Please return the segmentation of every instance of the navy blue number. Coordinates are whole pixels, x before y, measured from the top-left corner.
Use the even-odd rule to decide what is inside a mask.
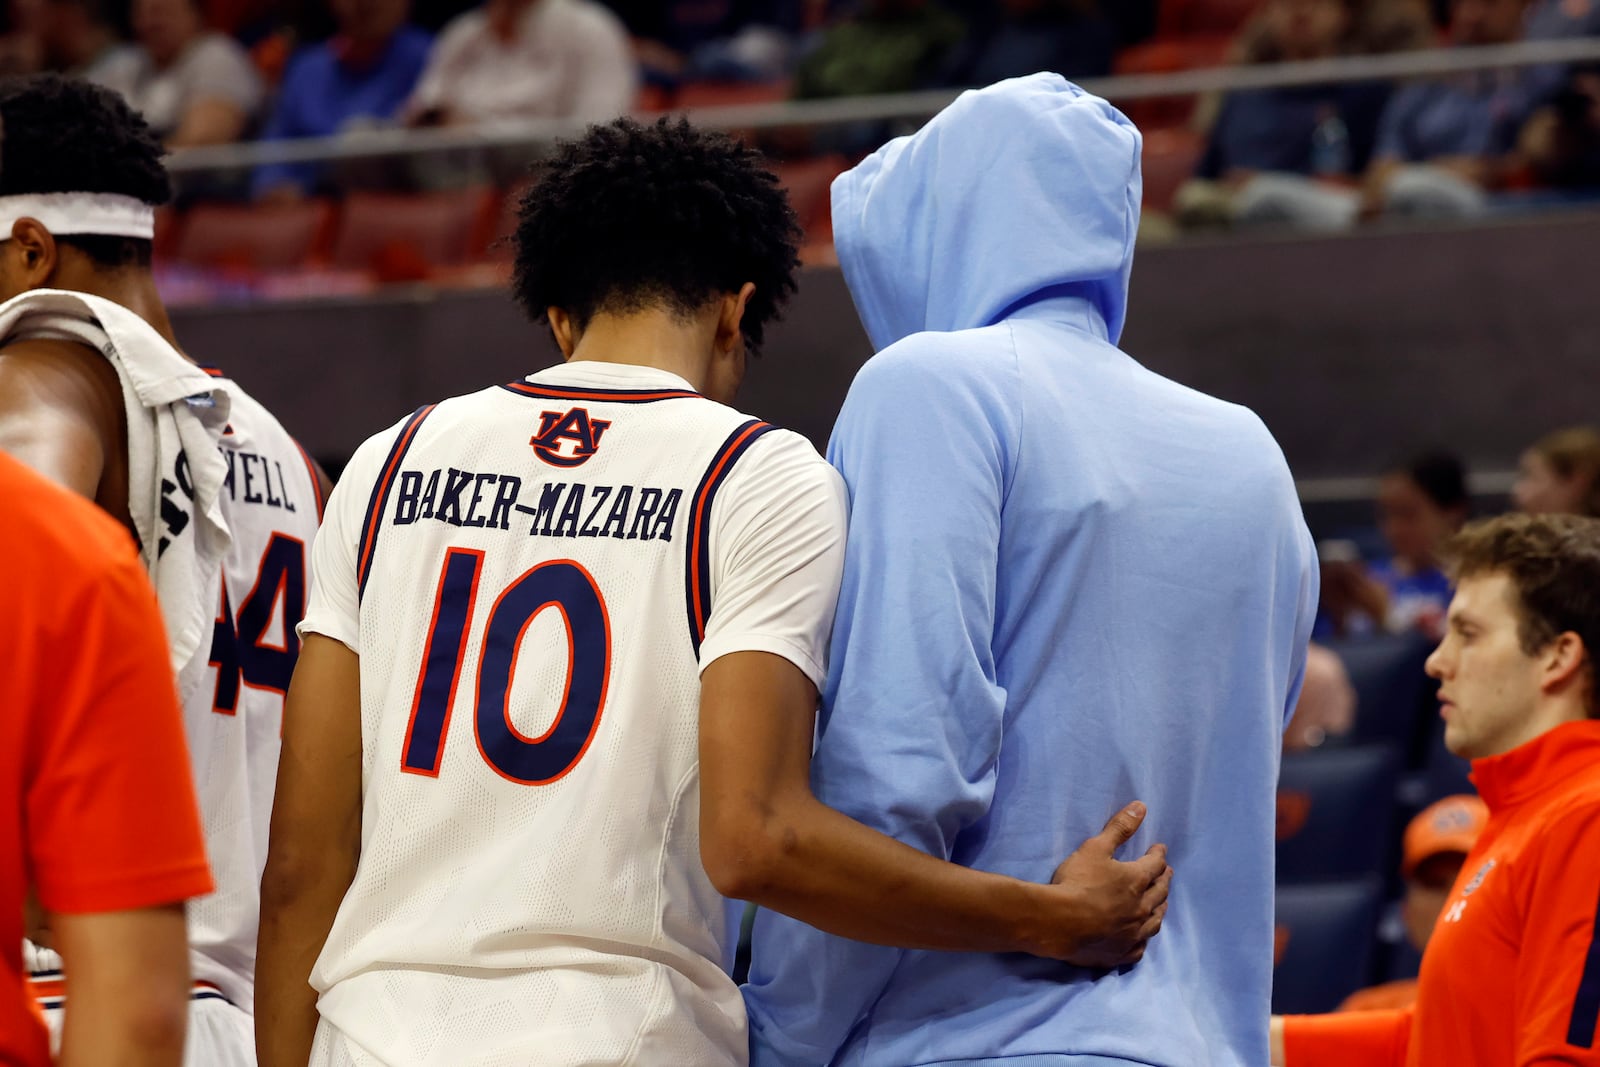
[[[597,731],[605,699],[610,667],[610,630],[602,595],[588,571],[572,560],[545,562],[529,570],[502,592],[489,613],[478,670],[474,723],[479,752],[492,769],[510,781],[530,785],[552,784],[570,772],[585,754]],[[451,549],[444,563],[403,751],[402,771],[436,777],[461,668],[483,553]],[[536,739],[523,735],[511,721],[509,698],[519,649],[529,624],[548,608],[559,612],[567,629],[567,680],[563,697],[550,727]]]
[[[220,611],[214,622],[209,664],[218,668],[213,710],[220,714],[235,715],[241,684],[282,694],[286,693],[298,654],[299,642],[295,630],[304,614],[306,600],[305,547],[301,539],[275,532],[261,558],[255,584],[234,615],[225,580],[222,584]],[[282,619],[275,641],[267,634],[275,614]]]
[[[484,552],[451,548],[447,553],[441,575],[414,701],[403,747],[402,771],[434,777],[438,774],[446,731],[457,688],[470,618],[473,610]]]

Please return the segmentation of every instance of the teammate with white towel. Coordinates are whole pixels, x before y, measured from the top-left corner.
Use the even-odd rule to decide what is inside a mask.
[[[82,82],[46,76],[0,85],[0,421],[0,448],[100,505],[132,530],[157,589],[185,714],[185,724],[216,890],[187,909],[194,988],[186,1062],[194,1067],[244,1067],[255,1062],[251,1019],[258,895],[279,745],[283,697],[299,649],[295,629],[305,607],[308,554],[326,492],[325,479],[273,417],[218,370],[203,368],[181,354],[150,270],[155,208],[171,195],[160,141],[117,95]],[[29,953],[36,991],[49,1016],[59,1006],[60,962],[37,944]],[[38,941],[49,942],[41,916],[30,925]]]

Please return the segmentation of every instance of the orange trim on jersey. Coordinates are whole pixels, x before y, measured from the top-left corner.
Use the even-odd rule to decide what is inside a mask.
[[[31,976],[29,982],[29,991],[36,1001],[62,1001],[66,1000],[67,984],[64,977],[43,977]],[[225,1000],[228,999],[220,987],[208,981],[197,980],[192,983],[191,994],[213,994]],[[60,972],[50,972],[55,975]]]
[[[507,383],[503,388],[521,395],[543,399],[574,400],[601,403],[634,403],[685,398],[703,398],[701,394],[690,390],[674,389],[652,391],[634,390],[617,390],[613,391],[540,385],[522,382]]]
[[[35,1000],[58,999],[64,998],[66,991],[66,983],[64,978],[41,978],[35,977],[30,979],[30,991]]]
[[[483,569],[484,550],[452,548],[447,551],[445,564],[441,569],[432,615],[423,646],[424,662],[419,673],[412,706],[401,751],[401,772],[434,778],[438,776],[464,661],[466,646],[470,637],[476,598]],[[427,656],[432,647],[453,559],[457,555],[476,557],[470,589],[462,620],[462,632],[455,651],[451,680],[445,702],[445,710],[431,771],[409,766],[406,761],[410,752],[412,737],[428,674]]]
[[[693,636],[696,647],[703,640],[709,612],[709,604],[704,602],[702,591],[706,548],[702,543],[709,539],[701,536],[707,510],[726,470],[753,438],[773,428],[769,423],[753,421],[725,443],[701,484],[690,513],[689,538],[689,590],[691,601],[691,616],[694,622]]]
[[[323,519],[326,503],[316,463],[297,439],[292,439],[305,464],[312,488],[319,522]]]
[[[384,470],[374,488],[362,536],[362,548],[358,565],[358,589],[363,592],[373,556],[378,533],[394,477],[401,463],[422,423],[437,405],[429,404],[415,412],[397,437]]]

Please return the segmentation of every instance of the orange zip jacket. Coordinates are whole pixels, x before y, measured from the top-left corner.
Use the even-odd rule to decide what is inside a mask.
[[[1490,820],[1466,861],[1424,953],[1417,1003],[1410,1009],[1289,1017],[1284,1021],[1286,1067],[1600,1067],[1596,1028],[1600,1005],[1600,720],[1564,724],[1509,752],[1473,763],[1473,779],[1490,810]]]

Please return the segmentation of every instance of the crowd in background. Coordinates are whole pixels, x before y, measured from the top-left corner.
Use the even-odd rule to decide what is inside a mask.
[[[1190,225],[1220,223],[1241,226],[1284,224],[1322,231],[1340,231],[1377,216],[1470,218],[1488,213],[1491,194],[1509,190],[1590,188],[1600,184],[1600,75],[1584,67],[1540,66],[1466,74],[1394,87],[1381,83],[1233,92],[1216,102],[1196,180],[1179,191],[1175,206],[1180,220]],[[1440,34],[1422,10],[1400,0],[1268,0],[1239,42],[1236,58],[1245,64],[1413,49],[1437,40],[1448,49],[1600,34],[1600,5],[1589,0],[1452,0]]]
[[[1443,545],[1475,515],[1464,462],[1451,452],[1431,450],[1382,473],[1375,505],[1375,539],[1332,539],[1321,542],[1321,593],[1314,643],[1382,633],[1415,633],[1432,643],[1441,639],[1453,589],[1441,558]],[[1600,427],[1576,426],[1553,431],[1530,445],[1522,454],[1509,502],[1517,510],[1538,514],[1574,514],[1600,518]],[[1322,644],[1313,643],[1307,666],[1304,692],[1284,742],[1289,752],[1312,748],[1349,730],[1354,721],[1356,694],[1338,657]]]
[[[1161,68],[1184,24],[1155,0],[518,0],[329,0],[8,0],[8,31],[0,40],[0,71],[67,71],[118,89],[174,147],[311,137],[385,126],[482,126],[530,118],[604,119],[635,108],[670,108],[696,86],[748,87],[761,99],[840,97],[983,84],[1044,69],[1076,78]],[[1383,83],[1240,91],[1164,109],[1131,102],[1130,113],[1145,129],[1179,126],[1202,144],[1194,179],[1178,192],[1171,208],[1183,226],[1283,224],[1334,231],[1380,215],[1473,215],[1485,212],[1491,192],[1600,185],[1600,73],[1586,68],[1534,67],[1394,87]],[[1203,20],[1188,39],[1202,62],[1259,63],[1600,34],[1600,0],[1229,0],[1242,28],[1221,37]],[[336,180],[309,163],[262,167],[249,183],[252,196],[278,198],[309,194]],[[884,131],[874,128],[819,142],[817,148],[864,152]],[[1205,4],[1165,2],[1168,8],[1202,8]]]

